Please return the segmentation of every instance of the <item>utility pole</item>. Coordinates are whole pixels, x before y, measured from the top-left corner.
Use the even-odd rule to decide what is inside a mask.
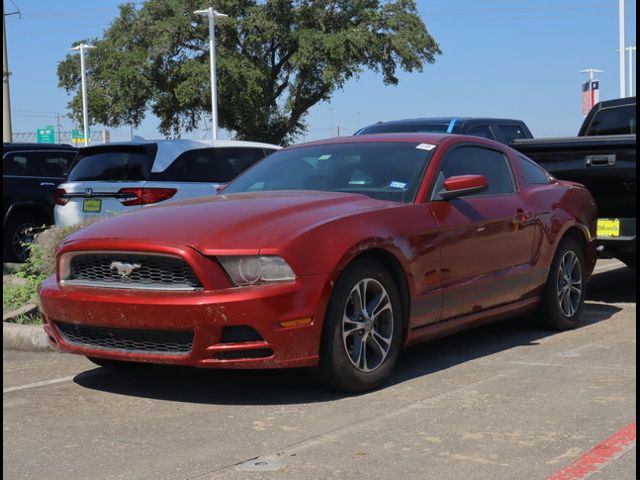
[[[3,10],[3,142],[12,142],[12,136],[11,113],[10,102],[9,79],[10,75],[8,67],[6,31],[6,16],[15,14],[19,12],[4,14]]]
[[[198,10],[193,13],[195,14],[205,16],[207,16],[209,21],[209,39],[210,61],[211,96],[212,130],[212,138],[215,142],[218,138],[218,127],[217,102],[217,88],[216,65],[215,42],[215,18],[221,18],[228,17],[228,15],[218,12],[211,7],[204,10]]]
[[[628,73],[629,77],[628,81],[629,85],[628,88],[629,92],[629,96],[632,97],[633,95],[633,73],[634,69],[633,64],[633,54],[636,50],[636,46],[630,46],[625,48],[628,53],[628,66],[629,70]]]
[[[333,107],[329,107],[330,113],[330,137],[333,137],[333,129],[334,131],[333,124]]]
[[[61,125],[61,118],[59,113],[57,113],[56,116],[56,121],[57,131],[56,133],[57,143],[62,143],[61,134],[62,136]]]
[[[82,43],[70,49],[72,50],[80,52],[81,68],[81,84],[82,92],[83,114],[83,129],[84,145],[85,147],[89,145],[89,133],[88,110],[86,75],[85,58],[85,50],[88,49],[95,48],[95,46]]]
[[[622,98],[626,96],[625,76],[625,9],[624,0],[619,0],[619,62],[620,80],[619,78],[620,86],[620,97]]]

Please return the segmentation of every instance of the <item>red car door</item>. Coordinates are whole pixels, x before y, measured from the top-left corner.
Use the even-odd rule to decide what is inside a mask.
[[[442,300],[443,304],[441,319],[447,319],[480,311],[518,300],[525,293],[528,284],[535,224],[517,188],[512,168],[505,152],[485,146],[465,144],[451,148],[443,157],[432,195],[431,208],[440,226]],[[445,179],[454,175],[483,175],[488,179],[489,187],[483,192],[446,201],[440,199],[438,194]]]

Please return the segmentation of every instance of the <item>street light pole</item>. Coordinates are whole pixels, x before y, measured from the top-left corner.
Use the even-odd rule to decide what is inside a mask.
[[[9,75],[10,75],[8,67],[6,32],[6,16],[11,14],[3,14],[3,142],[9,143],[12,142],[12,135],[11,112],[10,103],[9,80]]]
[[[216,66],[215,43],[215,18],[221,18],[228,17],[228,15],[218,12],[211,7],[204,10],[198,10],[193,13],[195,14],[205,16],[207,16],[209,21],[209,39],[210,61],[211,96],[212,132],[212,137],[215,142],[218,138],[218,126],[217,103],[217,87]]]
[[[95,46],[82,43],[70,49],[73,51],[80,51],[81,71],[81,86],[82,92],[83,114],[83,127],[84,147],[88,146],[89,140],[88,104],[87,93],[86,71],[85,62],[85,50],[88,49],[95,48]]]
[[[633,52],[636,51],[636,46],[630,46],[625,48],[628,53],[628,64],[629,72],[628,70],[629,80],[628,78],[629,85],[628,90],[629,88],[629,96],[632,97],[633,95]]]
[[[625,9],[624,0],[619,0],[619,68],[620,74],[619,72],[620,80],[619,78],[620,86],[620,98],[626,97],[625,75]]]

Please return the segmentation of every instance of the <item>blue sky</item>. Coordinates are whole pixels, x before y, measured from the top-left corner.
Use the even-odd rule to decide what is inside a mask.
[[[536,136],[576,135],[582,119],[581,110],[580,83],[587,77],[578,70],[591,67],[602,69],[600,99],[618,98],[618,0],[425,0],[417,2],[420,14],[443,51],[434,64],[426,66],[423,72],[401,73],[399,86],[385,86],[380,76],[370,71],[350,82],[328,103],[317,105],[310,112],[307,140],[328,137],[340,127],[341,134],[351,134],[355,129],[378,121],[425,116],[495,116],[517,118],[525,121]],[[75,40],[99,36],[117,14],[120,0],[89,1],[85,0],[5,0],[5,13],[15,10],[14,3],[21,11],[23,17],[11,16],[6,19],[14,132],[34,132],[39,127],[55,123],[56,113],[63,114],[63,130],[73,126],[64,116],[69,98],[57,85],[56,66]],[[627,45],[635,45],[635,1],[626,0],[627,18]],[[147,138],[158,137],[155,119],[149,116],[135,133]],[[128,140],[129,128],[111,129],[112,140]],[[208,134],[202,129],[184,137],[203,138]]]

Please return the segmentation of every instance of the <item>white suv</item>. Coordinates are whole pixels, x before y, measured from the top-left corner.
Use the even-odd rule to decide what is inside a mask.
[[[210,142],[187,140],[159,140],[155,141],[116,143],[81,149],[72,166],[65,183],[59,185],[55,195],[54,217],[56,225],[63,227],[81,223],[96,217],[110,216],[157,203],[214,195],[226,184],[253,164],[281,147],[263,143],[236,141],[220,141]]]

